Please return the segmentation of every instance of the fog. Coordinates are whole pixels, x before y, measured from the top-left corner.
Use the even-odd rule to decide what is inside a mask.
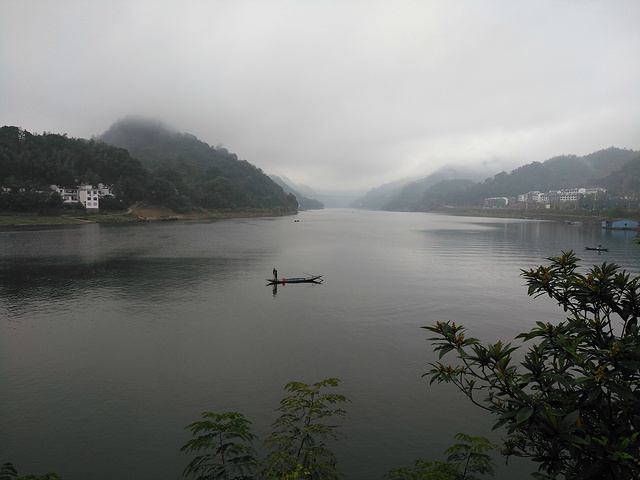
[[[318,190],[338,192],[363,191],[400,178],[427,175],[444,165],[468,165],[494,173],[562,154],[584,155],[611,146],[640,150],[640,3],[636,0],[588,1],[404,1],[245,1],[71,1],[3,0],[0,4],[0,125],[17,125],[34,133],[51,132],[86,138],[103,133],[114,122],[130,114],[153,118],[215,146],[221,145],[270,174],[280,175]]]

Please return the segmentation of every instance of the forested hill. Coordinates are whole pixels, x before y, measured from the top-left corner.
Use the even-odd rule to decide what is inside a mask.
[[[100,204],[109,209],[125,208],[135,202],[143,202],[168,207],[181,214],[199,209],[230,210],[260,210],[266,213],[286,213],[298,211],[295,196],[288,195],[259,169],[225,150],[211,148],[191,135],[174,133],[158,124],[128,121],[116,123],[104,136],[105,140],[119,137],[121,145],[111,145],[99,139],[85,140],[52,133],[34,134],[14,126],[5,126],[0,129],[0,186],[6,187],[0,196],[0,210],[25,212],[29,211],[52,212],[63,207],[61,200],[51,196],[50,185],[72,187],[82,184],[96,185],[100,183],[113,187],[116,198]],[[134,151],[142,153],[144,164],[125,148],[128,142]]]
[[[43,203],[53,208],[62,206],[49,198],[51,193],[50,186],[72,187],[82,183],[96,184],[101,183],[113,186],[119,197],[118,203],[122,206],[145,198],[148,192],[147,188],[152,178],[149,171],[138,161],[132,158],[126,150],[91,140],[68,138],[64,135],[48,133],[37,135],[14,126],[3,126],[0,130],[0,185],[5,189],[0,200],[0,210],[9,211],[24,211],[43,210]]]
[[[200,140],[192,134],[176,132],[159,121],[134,116],[130,116],[116,122],[104,133],[96,138],[108,144],[127,149],[133,158],[139,159],[144,165],[154,169],[160,166],[169,167],[181,163],[187,163],[192,167],[203,170],[213,166],[231,171],[240,171],[243,167],[239,163],[249,163],[239,161],[236,155],[223,148],[215,148]]]
[[[622,195],[628,195],[640,192],[640,153],[636,158],[627,163],[619,170],[603,178],[598,182],[601,187],[616,190]]]
[[[473,183],[470,177],[477,179],[482,178],[468,170],[458,167],[446,166],[422,179],[406,182],[401,185],[394,183],[382,186],[369,192],[363,197],[352,204],[361,208],[368,208],[379,209],[397,211],[418,210],[426,191],[436,185],[435,191],[439,194],[467,186]]]
[[[510,197],[536,190],[543,192],[565,188],[600,186],[614,190],[622,189],[624,184],[632,185],[627,176],[615,174],[623,168],[635,173],[632,166],[624,167],[639,157],[640,152],[636,151],[611,147],[581,157],[573,155],[558,156],[542,162],[534,162],[518,168],[509,173],[501,172],[481,182],[477,182],[448,179],[437,183],[432,182],[418,181],[408,185],[382,206],[382,210],[428,210],[444,204],[462,206],[480,206],[485,198],[501,196]]]
[[[286,193],[290,193],[295,196],[298,201],[300,211],[301,210],[311,210],[322,209],[324,208],[324,204],[316,199],[309,198],[303,195],[299,192],[277,175],[269,175],[270,178],[276,183],[281,186]]]
[[[484,198],[500,196],[512,197],[532,191],[545,191],[580,187],[599,186],[603,178],[619,170],[626,164],[639,156],[640,152],[611,147],[580,157],[573,155],[554,157],[542,163],[534,162],[515,169],[511,173],[501,172],[490,178],[461,190],[451,192],[442,198],[444,203],[455,205],[482,205]]]
[[[126,148],[132,156],[154,171],[156,175],[171,183],[182,193],[200,205],[211,208],[282,208],[294,211],[298,208],[294,195],[288,195],[261,170],[245,160],[239,160],[237,156],[224,148],[214,148],[190,134],[177,132],[156,121],[134,117],[128,117],[113,124],[105,133],[97,138],[101,141],[119,147]]]

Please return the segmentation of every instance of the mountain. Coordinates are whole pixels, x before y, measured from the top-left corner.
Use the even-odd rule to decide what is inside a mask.
[[[637,158],[640,152],[612,147],[580,157],[575,155],[566,155],[554,157],[543,162],[533,162],[515,169],[509,173],[503,171],[481,182],[474,182],[468,179],[463,181],[465,171],[446,169],[437,172],[423,179],[406,184],[403,188],[394,191],[392,196],[380,208],[384,210],[427,210],[443,204],[462,206],[470,205],[475,206],[482,205],[484,198],[502,196],[510,197],[531,191],[545,191],[584,186],[605,186],[605,177],[610,188],[614,185],[621,187],[625,182],[624,175],[616,176],[614,172],[618,171],[631,161]],[[625,180],[628,185],[632,184],[631,180]]]
[[[55,211],[64,207],[59,200],[51,196],[50,186],[74,187],[80,184],[96,185],[100,183],[110,186],[115,194],[113,201],[104,203],[116,209],[126,208],[136,201],[167,207],[180,214],[201,209],[244,211],[249,210],[272,214],[292,213],[297,211],[298,204],[294,196],[285,192],[259,169],[224,149],[211,147],[194,136],[177,132],[157,122],[130,117],[116,123],[102,136],[90,140],[69,138],[64,135],[45,133],[41,135],[32,134],[18,127],[5,126],[0,129],[0,183],[5,189],[1,191],[0,210],[11,211]]]
[[[482,178],[483,172],[477,170],[457,167],[449,165],[441,168],[423,179],[406,179],[386,184],[371,190],[364,196],[353,202],[352,207],[397,211],[412,211],[420,208],[423,197],[429,188],[441,182],[445,182],[441,188],[432,191],[439,195],[451,189],[455,184],[459,187],[466,186],[475,179]],[[465,182],[459,183],[449,181],[465,179]]]
[[[303,184],[299,184],[295,182],[283,175],[278,177],[289,186],[297,191],[303,195],[310,198],[314,198],[319,195],[318,192],[311,187]]]
[[[151,168],[173,165],[177,162],[184,161],[203,170],[214,164],[219,167],[229,168],[233,171],[233,166],[239,161],[236,155],[223,148],[213,148],[193,135],[186,133],[181,133],[157,120],[134,116],[129,116],[116,122],[105,132],[96,138],[101,142],[127,149],[132,157],[139,159],[143,164]]]
[[[315,199],[311,199],[303,195],[303,194],[291,187],[289,183],[285,182],[282,178],[275,175],[268,175],[274,182],[282,187],[285,193],[289,194],[293,194],[296,198],[298,202],[298,209],[303,210],[324,209],[324,205],[319,201]]]
[[[437,183],[427,188],[419,202],[417,209],[420,210],[428,211],[447,203],[446,198],[453,192],[458,192],[463,191],[471,187],[475,183],[469,179],[448,179]]]
[[[127,149],[133,158],[138,159],[155,174],[164,192],[174,190],[198,207],[221,209],[275,209],[289,212],[297,210],[297,202],[293,195],[287,194],[261,170],[245,160],[240,160],[236,155],[221,147],[212,147],[191,134],[178,132],[157,121],[136,117],[128,117],[115,123],[97,139],[108,144]]]
[[[570,155],[554,157],[542,163],[534,162],[515,169],[511,173],[501,172],[483,182],[475,184],[467,188],[450,193],[443,198],[444,203],[452,205],[481,205],[484,198],[503,196],[512,197],[531,191],[546,191],[559,189],[592,186],[600,186],[600,180],[611,173],[618,170],[632,159],[638,156],[639,152],[611,147],[581,157]]]
[[[127,150],[92,140],[69,138],[65,135],[51,133],[33,134],[16,126],[3,126],[0,130],[0,184],[4,187],[3,200],[0,210],[15,211],[39,211],[45,202],[52,210],[63,207],[57,201],[46,198],[51,196],[50,186],[72,187],[86,183],[96,185],[100,183],[112,186],[116,194],[118,201],[114,206],[121,208],[145,199],[150,190],[147,188],[151,181],[151,174],[138,160],[131,158]]]
[[[396,181],[384,184],[376,188],[371,189],[362,197],[358,198],[349,205],[353,208],[358,208],[374,210],[384,210],[384,206],[389,200],[398,196],[406,185],[412,181],[408,179],[402,179]]]
[[[627,163],[619,170],[599,180],[599,185],[610,190],[616,190],[622,195],[627,195],[633,193],[638,194],[640,191],[640,155]]]

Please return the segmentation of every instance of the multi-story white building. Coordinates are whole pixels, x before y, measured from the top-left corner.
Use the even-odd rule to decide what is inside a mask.
[[[576,202],[584,195],[595,195],[607,191],[604,189],[596,187],[588,188],[581,187],[579,188],[563,189],[546,192],[532,191],[517,196],[519,202],[537,203],[553,203]]]
[[[598,194],[606,192],[606,189],[601,188],[597,187],[592,187],[590,188],[585,188],[583,193],[586,195],[592,195],[597,196]]]
[[[99,183],[97,188],[91,185],[81,185],[77,187],[68,188],[60,187],[52,184],[51,189],[59,193],[62,197],[64,203],[72,203],[77,202],[81,203],[88,212],[97,212],[99,209],[99,198],[108,195],[112,195],[112,192],[110,188]]]
[[[509,200],[508,197],[492,197],[490,198],[485,198],[484,201],[484,206],[487,207],[505,207],[509,204]]]
[[[70,188],[59,187],[55,185],[52,185],[51,188],[54,191],[58,192],[62,197],[64,203],[78,202],[78,187]]]
[[[528,191],[530,192],[524,194],[518,195],[518,202],[526,202],[528,203],[538,201],[535,199],[537,199],[540,193],[539,191]]]
[[[99,190],[95,189],[92,185],[83,185],[78,188],[78,198],[80,203],[84,206],[87,211],[99,211]]]

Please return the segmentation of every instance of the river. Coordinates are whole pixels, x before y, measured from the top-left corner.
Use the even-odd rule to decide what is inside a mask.
[[[413,459],[439,460],[457,432],[495,437],[490,428],[493,421],[448,386],[433,384],[421,376],[435,359],[422,326],[449,319],[468,326],[468,334],[486,341],[511,340],[517,333],[530,329],[535,320],[561,320],[563,313],[548,298],[528,298],[520,270],[546,263],[545,258],[574,248],[586,265],[614,261],[636,276],[640,273],[640,246],[631,242],[637,232],[611,232],[592,225],[568,225],[556,222],[331,209],[303,212],[293,217],[9,228],[0,231],[0,462],[12,461],[22,473],[56,472],[65,480],[157,479],[178,480],[191,457],[179,451],[190,435],[184,428],[204,411],[239,411],[252,421],[260,442],[267,437],[287,381],[311,383],[330,376],[341,379],[339,391],[350,398],[343,430],[346,437],[332,446],[346,480],[380,479],[392,467],[408,465]],[[323,275],[323,284],[266,286],[274,266],[281,276]],[[531,464],[500,461],[499,479],[530,478]],[[609,248],[608,252],[585,251],[583,247],[600,244]]]

